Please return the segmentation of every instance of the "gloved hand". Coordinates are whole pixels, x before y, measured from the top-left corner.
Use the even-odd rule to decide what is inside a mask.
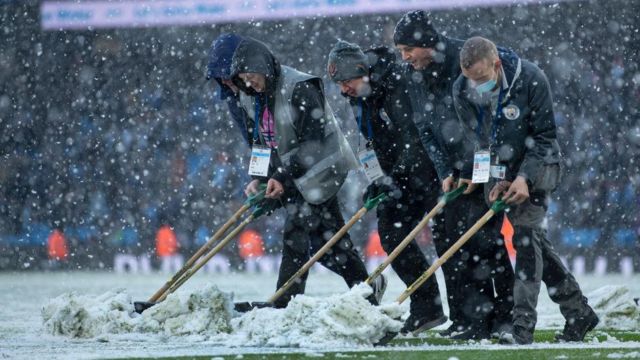
[[[379,179],[370,184],[365,191],[362,199],[364,204],[368,199],[374,198],[383,193],[387,194],[388,198],[395,198],[400,196],[396,196],[399,191],[393,180],[390,177],[386,176]]]
[[[258,204],[258,207],[262,209],[264,213],[264,215],[269,216],[276,210],[283,206],[281,200],[279,199],[270,199],[266,198]]]
[[[365,190],[365,191],[362,196],[362,202],[365,203],[370,198],[371,198],[375,197],[378,192],[376,182],[369,184]]]

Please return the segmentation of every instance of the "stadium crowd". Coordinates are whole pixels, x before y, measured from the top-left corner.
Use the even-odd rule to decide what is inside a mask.
[[[151,268],[159,267],[159,232],[168,226],[176,239],[168,254],[191,255],[244,202],[243,188],[249,180],[246,167],[247,145],[226,133],[237,130],[218,97],[213,83],[205,80],[208,47],[217,34],[229,31],[249,35],[270,44],[283,62],[316,75],[325,75],[326,55],[337,38],[363,45],[392,44],[393,27],[401,14],[302,19],[208,26],[88,31],[40,31],[37,1],[0,4],[0,48],[0,236],[0,270],[44,268],[91,269],[113,268],[117,254],[149,259]],[[477,34],[486,36],[536,62],[548,74],[554,94],[559,138],[565,157],[563,180],[550,209],[551,238],[566,256],[586,258],[589,270],[597,257],[608,259],[608,270],[618,271],[621,258],[629,258],[635,271],[640,271],[640,134],[640,69],[637,62],[640,43],[634,21],[640,5],[614,0],[440,11],[432,13],[435,22],[447,35],[463,39]],[[249,229],[258,235],[244,234],[253,247],[252,236],[260,236],[260,257],[279,253],[281,216],[263,217]],[[353,174],[341,192],[345,213],[352,214],[360,205],[363,174]],[[247,250],[235,244],[224,251],[231,268],[251,268]],[[339,116],[351,116],[335,84],[324,81],[331,105]],[[353,241],[364,250],[373,222],[370,216],[351,231]],[[354,127],[346,129],[353,144],[359,135]],[[577,11],[588,5],[591,11]]]

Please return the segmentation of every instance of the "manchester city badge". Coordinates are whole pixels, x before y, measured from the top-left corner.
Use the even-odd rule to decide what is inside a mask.
[[[520,115],[520,109],[515,105],[511,104],[507,106],[502,110],[505,117],[510,120],[514,120],[518,118]]]

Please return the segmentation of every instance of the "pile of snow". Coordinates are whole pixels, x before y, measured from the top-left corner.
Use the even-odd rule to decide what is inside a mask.
[[[45,330],[52,335],[62,335],[80,338],[89,338],[107,334],[138,333],[160,333],[168,335],[211,335],[231,332],[230,322],[232,311],[232,297],[220,291],[214,286],[210,286],[191,294],[179,292],[169,295],[165,301],[146,310],[140,315],[135,312],[131,297],[122,290],[107,292],[97,297],[85,296],[74,293],[64,294],[48,302],[42,309],[42,314]]]
[[[237,347],[241,346],[302,347],[316,349],[325,349],[329,347],[348,347],[374,344],[389,332],[399,332],[403,322],[396,320],[406,311],[396,303],[380,306],[373,306],[365,299],[373,292],[367,284],[361,284],[345,293],[323,298],[316,298],[302,295],[294,297],[285,309],[263,308],[240,314],[232,310],[232,295],[221,292],[214,285],[191,294],[180,292],[169,295],[165,301],[146,310],[141,314],[135,313],[131,298],[123,291],[108,292],[98,297],[82,296],[74,293],[62,295],[50,301],[41,311],[47,333],[78,338],[90,338],[113,334],[143,333],[165,335],[200,335],[217,344]]]
[[[589,303],[598,315],[600,319],[599,328],[610,328],[622,330],[640,330],[640,308],[636,303],[626,286],[620,286],[608,285],[595,290],[588,295]]]
[[[367,284],[361,284],[344,293],[324,298],[315,298],[307,296],[297,296],[283,309],[255,309],[231,321],[235,332],[227,341],[228,346],[244,346],[300,347],[316,349],[326,349],[332,347],[342,347],[374,344],[389,332],[398,332],[403,324],[397,320],[404,312],[401,306],[395,303],[381,306],[373,306],[365,299],[373,292]]]

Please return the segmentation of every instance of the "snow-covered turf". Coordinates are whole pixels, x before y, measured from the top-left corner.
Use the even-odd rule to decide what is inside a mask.
[[[228,319],[216,318],[217,323],[198,323],[186,324],[167,321],[166,313],[156,314],[160,320],[156,325],[153,321],[129,328],[118,322],[118,316],[127,311],[128,299],[145,300],[166,281],[169,275],[118,275],[110,273],[0,273],[0,358],[79,358],[151,356],[214,355],[245,353],[278,353],[301,350],[293,347],[284,348],[272,346],[286,344],[310,348],[314,338],[326,340],[327,336],[321,329],[308,328],[308,343],[295,343],[281,337],[287,331],[297,336],[300,327],[281,328],[281,324],[296,318],[291,314],[265,312],[243,317],[243,321],[253,319],[251,324],[239,324],[240,319],[230,320],[234,327],[251,332],[249,337],[234,336],[233,341],[224,342],[202,329],[212,328],[224,338]],[[591,303],[606,310],[612,315],[602,322],[610,327],[640,330],[638,312],[631,298],[640,296],[640,275],[629,278],[611,275],[603,277],[588,276],[577,279],[587,294],[597,290]],[[188,282],[176,297],[174,308],[204,310],[201,302],[189,303],[190,295],[209,289],[211,295],[216,293],[214,285],[224,292],[233,292],[235,301],[249,300],[260,301],[269,297],[275,289],[276,275],[251,274],[230,274],[226,275],[198,275]],[[50,319],[55,309],[66,306],[68,311],[78,310],[77,302],[91,307],[93,313],[104,313],[115,310],[114,320],[102,319],[99,323],[113,326],[105,331],[76,323],[68,331],[83,332],[88,338],[75,338],[68,335],[51,335],[59,332],[51,322],[45,324],[43,317]],[[340,278],[330,273],[312,273],[307,284],[307,295],[315,298],[301,301],[295,311],[309,319],[303,312],[314,306],[330,308],[331,302],[320,302],[325,297],[348,292],[347,287]],[[551,302],[543,289],[539,305],[539,329],[561,328],[564,322],[555,304]],[[392,273],[384,302],[393,302],[405,286]],[[363,346],[356,343],[345,348],[335,343],[324,351],[371,350],[371,346]],[[609,342],[585,345],[601,347],[620,347],[621,343],[613,339]],[[497,345],[482,344],[460,345],[459,349],[484,347],[491,348]],[[329,312],[321,321],[334,321],[341,318]],[[333,302],[344,302],[347,307],[353,298],[334,298]],[[225,298],[219,297],[216,306],[224,308]],[[639,343],[625,343],[623,347],[640,347]],[[535,344],[535,348],[559,345]],[[109,299],[109,306],[101,300]]]

